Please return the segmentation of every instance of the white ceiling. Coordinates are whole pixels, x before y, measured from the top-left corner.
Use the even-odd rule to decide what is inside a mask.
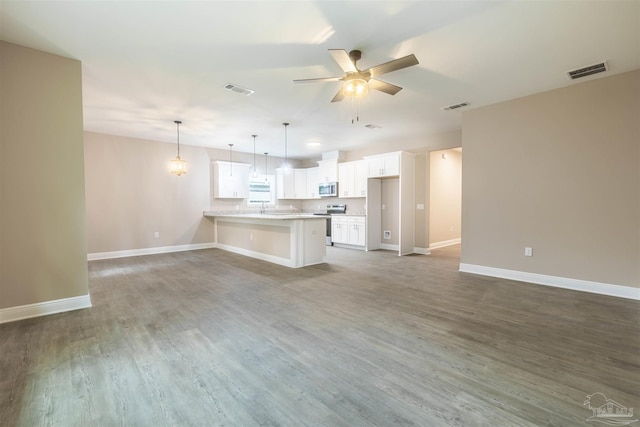
[[[573,84],[566,76],[566,71],[607,59],[611,71],[584,80],[640,69],[640,1],[383,1],[138,1],[1,1],[0,37],[4,40],[83,61],[84,130],[175,143],[175,119],[182,119],[181,144],[226,148],[231,142],[238,151],[253,151],[252,134],[257,134],[258,151],[284,155],[284,121],[292,123],[288,129],[288,156],[317,158],[322,152],[384,143],[415,144],[433,134],[461,128],[461,111],[443,112],[441,107],[467,100],[472,108]],[[329,103],[341,84],[337,82],[295,85],[293,79],[339,76],[343,73],[328,53],[329,48],[360,49],[364,55],[358,65],[361,70],[414,52],[421,64],[384,75],[381,79],[405,88],[394,97],[374,90],[359,105],[359,123],[351,124],[356,110],[352,102]],[[222,89],[227,82],[256,90],[248,97]],[[379,129],[364,128],[365,123],[379,125]],[[321,143],[312,148],[307,142]]]

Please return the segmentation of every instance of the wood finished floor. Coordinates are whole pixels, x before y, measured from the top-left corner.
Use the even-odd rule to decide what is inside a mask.
[[[640,304],[633,301],[459,273],[459,247],[437,250],[430,256],[398,257],[387,251],[363,252],[329,247],[328,264],[294,270],[214,249],[90,262],[90,292],[94,308],[0,325],[0,426],[395,426],[585,426],[591,411],[583,405],[587,395],[598,391],[626,407],[640,408]]]

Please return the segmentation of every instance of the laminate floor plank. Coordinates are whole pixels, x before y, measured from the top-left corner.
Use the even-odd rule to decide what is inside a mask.
[[[57,426],[71,427],[152,426],[435,426],[584,426],[591,412],[583,403],[589,394],[599,392],[627,407],[640,408],[640,306],[639,302],[457,272],[460,246],[434,250],[431,256],[400,256],[388,251],[364,252],[328,247],[328,263],[294,270],[214,249],[89,262],[89,276],[93,308],[0,325],[0,427]]]

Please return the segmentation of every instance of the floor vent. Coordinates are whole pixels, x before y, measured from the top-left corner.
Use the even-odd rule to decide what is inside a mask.
[[[442,110],[446,111],[455,110],[464,107],[468,106],[470,104],[467,102],[461,102],[461,103],[450,105],[451,106],[442,107]]]
[[[591,75],[607,71],[608,67],[606,61],[600,63],[588,66],[573,70],[567,72],[569,78],[573,80]]]
[[[241,94],[248,96],[252,95],[255,91],[241,86],[229,83],[223,87],[227,90]]]

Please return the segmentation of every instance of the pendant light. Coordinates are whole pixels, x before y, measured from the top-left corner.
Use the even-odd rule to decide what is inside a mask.
[[[232,160],[232,148],[234,144],[228,144],[229,146],[229,160],[230,174],[230,178],[233,179],[232,166],[233,165]]]
[[[258,174],[256,164],[256,139],[257,135],[253,134],[255,135],[252,135],[253,139],[253,167],[252,178],[257,178],[258,176]]]
[[[287,150],[288,146],[287,135],[287,128],[289,125],[289,123],[283,123],[284,129],[284,133],[285,153],[285,159],[284,163],[282,167],[285,173],[289,173],[290,171],[290,167],[288,163],[288,157]]]
[[[175,159],[171,160],[170,170],[174,175],[180,176],[187,172],[187,164],[185,160],[181,159],[180,155],[179,134],[179,126],[182,122],[177,120],[173,122],[176,123],[177,129],[177,155]]]

